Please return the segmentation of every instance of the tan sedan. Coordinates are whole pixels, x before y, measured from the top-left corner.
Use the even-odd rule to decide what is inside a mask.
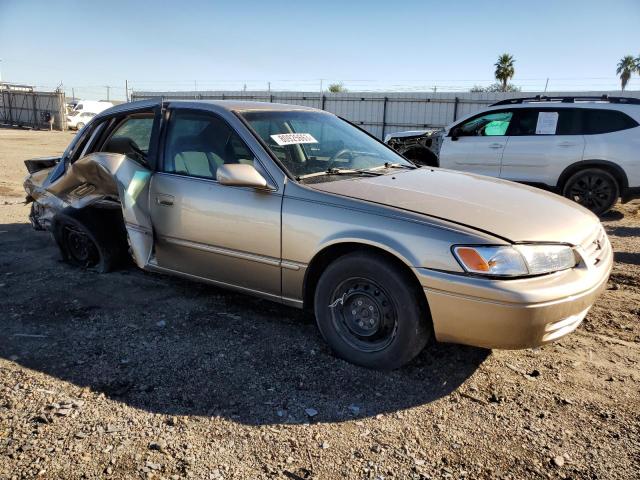
[[[76,265],[105,272],[130,255],[140,268],[228,287],[296,307],[314,310],[321,334],[337,354],[354,363],[373,368],[395,368],[416,357],[433,334],[437,340],[494,348],[524,348],[555,340],[577,328],[607,281],[612,265],[612,248],[596,216],[573,202],[539,190],[491,178],[433,168],[418,168],[364,131],[329,113],[304,107],[244,102],[171,102],[147,101],[120,105],[98,115],[80,131],[62,157],[26,161],[30,174],[24,185],[33,204],[31,219],[35,228],[51,230],[65,259]]]

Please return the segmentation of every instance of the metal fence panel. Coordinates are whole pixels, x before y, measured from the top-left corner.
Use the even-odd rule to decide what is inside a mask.
[[[300,105],[323,109],[345,118],[379,138],[384,138],[385,134],[401,131],[446,126],[458,119],[486,108],[490,104],[504,99],[538,95],[557,96],[627,96],[640,98],[640,92],[599,91],[585,92],[471,92],[456,93],[392,92],[349,92],[341,93],[291,92],[203,91],[202,92],[133,92],[132,101],[160,97],[165,100],[196,99],[222,100],[226,99],[260,101]]]
[[[0,124],[36,128],[49,128],[49,124],[42,121],[42,113],[49,113],[53,118],[53,128],[59,130],[66,130],[66,102],[64,92],[47,92],[35,91],[31,87],[0,84]]]

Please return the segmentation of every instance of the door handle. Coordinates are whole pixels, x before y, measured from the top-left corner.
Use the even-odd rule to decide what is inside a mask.
[[[159,194],[157,195],[156,196],[156,202],[158,205],[165,206],[172,206],[174,203],[174,196],[165,194]]]
[[[558,146],[563,147],[576,146],[577,144],[573,142],[565,141],[566,142],[562,142],[558,143]]]
[[[503,148],[504,145],[500,143],[492,143],[488,145],[490,147],[488,148],[496,149]]]

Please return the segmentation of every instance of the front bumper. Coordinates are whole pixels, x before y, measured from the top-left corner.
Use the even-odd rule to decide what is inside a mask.
[[[414,269],[424,289],[430,309],[436,339],[443,342],[458,343],[488,348],[514,349],[535,347],[555,340],[575,330],[584,318],[600,293],[605,289],[612,266],[613,254],[608,240],[596,265],[584,260],[574,269],[537,277],[508,280],[497,280],[440,272],[420,268]]]
[[[635,199],[640,198],[640,187],[628,187],[624,192],[621,198],[622,202],[625,203]]]

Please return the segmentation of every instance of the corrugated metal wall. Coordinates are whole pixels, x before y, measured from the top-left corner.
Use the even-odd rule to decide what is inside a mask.
[[[38,128],[49,128],[49,124],[42,122],[42,113],[50,113],[53,117],[53,128],[57,130],[66,130],[66,105],[64,92],[48,92],[34,91],[28,87],[16,87],[3,84],[0,87],[0,124]]]
[[[353,92],[341,93],[292,92],[195,91],[188,92],[134,92],[131,100],[139,100],[151,98],[176,99],[202,99],[217,100],[224,99],[261,101],[302,105],[322,109],[339,115],[357,124],[382,140],[385,134],[406,130],[445,126],[464,116],[478,111],[490,104],[504,99],[538,95],[561,96],[600,96],[606,94],[612,96],[621,96],[620,91],[570,92],[461,93]],[[624,96],[640,97],[640,92],[625,92]]]

